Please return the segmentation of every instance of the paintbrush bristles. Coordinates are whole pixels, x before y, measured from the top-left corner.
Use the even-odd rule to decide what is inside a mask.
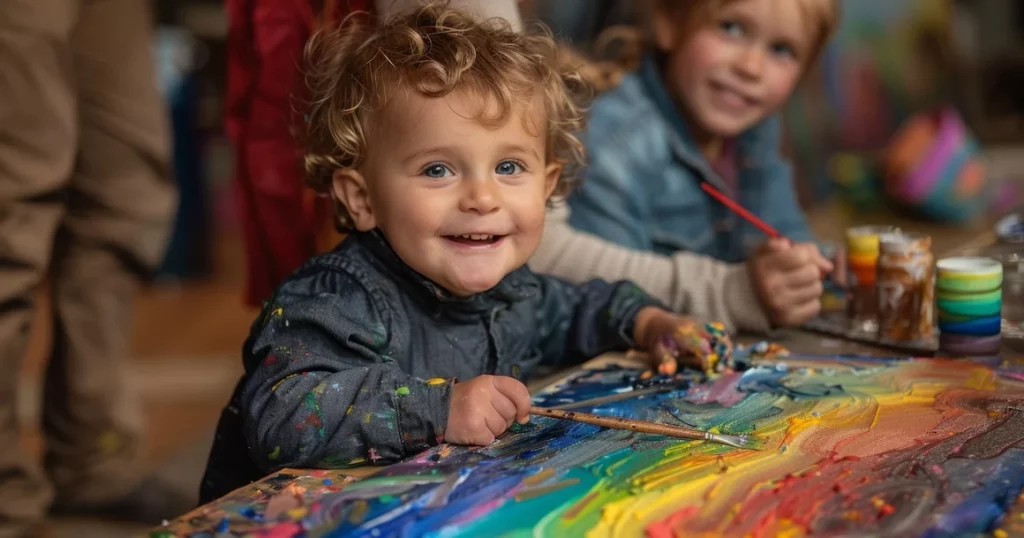
[[[588,424],[606,428],[667,436],[677,438],[695,440],[705,440],[739,448],[750,448],[750,442],[748,436],[736,436],[716,434],[699,430],[636,420],[613,417],[604,417],[586,413],[531,407],[530,414]]]

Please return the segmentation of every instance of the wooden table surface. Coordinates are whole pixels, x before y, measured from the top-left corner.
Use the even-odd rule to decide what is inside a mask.
[[[933,251],[937,258],[959,254],[994,243],[992,227],[998,216],[993,214],[972,224],[955,226],[921,222],[885,213],[863,216],[848,215],[834,203],[808,212],[808,221],[820,239],[842,244],[846,227],[858,225],[882,224],[899,226],[902,230],[926,233],[933,237]],[[224,506],[246,499],[258,502],[291,486],[299,486],[300,491],[309,491],[309,484],[322,483],[326,479],[335,487],[373,474],[383,467],[365,467],[352,469],[321,471],[298,469],[285,469],[238,490],[222,499],[201,507],[173,521],[168,525],[154,530],[152,536],[179,536],[190,532],[213,531],[219,526],[225,525],[224,518],[230,518],[231,514],[224,510]],[[772,340],[795,353],[820,355],[865,354],[892,356],[897,354],[876,346],[799,330],[784,330],[772,335]],[[532,382],[528,385],[534,392],[570,375],[575,370],[568,370]],[[624,359],[620,354],[595,358],[581,368],[596,368],[613,361],[621,364]],[[1004,358],[1016,363],[1024,364],[1024,356],[1004,347]],[[759,341],[764,337],[741,336],[737,341],[747,344]]]

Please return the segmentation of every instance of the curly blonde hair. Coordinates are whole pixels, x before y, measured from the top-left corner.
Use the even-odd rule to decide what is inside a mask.
[[[580,102],[587,87],[561,57],[548,29],[542,27],[530,34],[515,32],[503,18],[480,21],[440,3],[431,3],[407,13],[394,16],[375,28],[371,17],[361,13],[349,17],[337,28],[318,31],[306,46],[307,84],[311,93],[306,115],[304,160],[307,184],[320,193],[330,192],[332,175],[339,169],[358,167],[366,157],[368,125],[397,89],[411,89],[429,97],[443,97],[457,90],[474,92],[496,100],[498,115],[477,118],[484,123],[505,123],[516,105],[541,93],[547,117],[547,159],[564,167],[554,194],[563,196],[572,188],[576,172],[583,161],[583,147],[576,135],[585,125]],[[351,229],[351,217],[342,204],[336,200],[339,230]]]

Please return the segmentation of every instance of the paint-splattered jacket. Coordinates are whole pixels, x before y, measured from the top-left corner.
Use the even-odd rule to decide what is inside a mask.
[[[410,456],[440,442],[446,427],[452,382],[486,374],[513,376],[525,381],[538,364],[562,364],[582,361],[608,351],[631,348],[634,319],[641,308],[659,304],[630,283],[609,284],[598,280],[579,286],[536,274],[524,267],[509,274],[493,290],[468,298],[456,298],[405,265],[378,232],[353,234],[334,251],[310,261],[281,286],[256,321],[244,349],[245,374],[222,416],[200,496],[207,501],[275,470],[287,467],[331,467],[384,463]]]

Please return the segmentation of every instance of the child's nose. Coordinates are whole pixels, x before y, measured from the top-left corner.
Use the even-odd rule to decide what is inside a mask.
[[[745,77],[755,79],[759,78],[763,75],[766,59],[766,55],[762,47],[753,44],[744,48],[743,51],[737,60],[736,66],[737,70]]]
[[[496,210],[499,206],[499,198],[496,192],[496,187],[494,181],[471,179],[463,183],[462,193],[459,202],[460,210],[467,212],[488,213]]]

